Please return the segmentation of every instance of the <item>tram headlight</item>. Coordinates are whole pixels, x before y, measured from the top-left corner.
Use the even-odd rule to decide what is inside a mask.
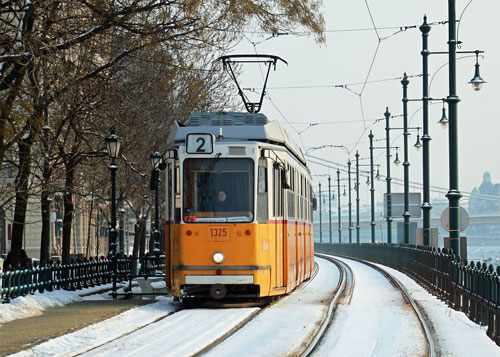
[[[217,252],[213,254],[213,259],[214,263],[219,264],[223,263],[225,259],[225,255],[221,252]]]

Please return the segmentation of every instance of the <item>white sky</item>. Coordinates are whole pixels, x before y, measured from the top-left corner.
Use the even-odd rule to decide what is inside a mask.
[[[395,80],[348,86],[352,91],[333,87],[342,84],[363,83],[368,78],[369,82],[401,77],[405,71],[410,76],[421,74],[421,33],[419,28],[426,13],[429,23],[446,21],[448,17],[448,2],[431,0],[412,1],[392,0],[377,1],[369,0],[335,1],[324,0],[327,35],[326,44],[318,46],[311,37],[282,36],[258,43],[269,36],[248,35],[249,39],[238,44],[232,53],[257,53],[278,55],[287,61],[289,65],[278,65],[277,71],[271,73],[268,93],[270,98],[265,99],[262,112],[270,118],[284,122],[288,132],[306,148],[332,144],[349,146],[352,161],[356,149],[362,157],[369,157],[368,132],[372,129],[376,139],[385,139],[385,120],[374,124],[374,119],[382,118],[387,105],[393,115],[402,115],[402,87],[399,79]],[[480,92],[475,92],[467,82],[474,76],[475,57],[470,57],[457,60],[457,93],[461,100],[458,107],[459,165],[459,189],[465,193],[480,185],[484,171],[490,171],[493,183],[500,182],[500,168],[495,159],[498,152],[497,138],[500,125],[495,109],[496,93],[500,93],[499,75],[500,45],[496,35],[500,0],[473,0],[463,15],[458,34],[464,51],[485,50],[484,58],[480,58],[481,76],[488,82]],[[443,198],[449,187],[448,144],[448,130],[441,129],[437,122],[441,116],[442,103],[430,105],[431,167],[431,185],[445,188],[441,193],[432,193],[432,199]],[[448,55],[430,55],[429,60],[430,79],[438,71],[431,85],[430,94],[432,98],[445,98],[448,94]],[[429,37],[429,50],[434,51],[448,51],[448,25],[433,25]],[[410,181],[422,183],[421,154],[413,148],[417,134],[414,130],[409,140]],[[316,156],[345,164],[348,156],[343,150],[329,148],[310,152]],[[242,77],[242,87],[259,88],[262,81],[259,69],[249,66]],[[411,127],[422,126],[421,102],[410,102],[408,106]],[[410,78],[408,97],[419,100],[422,96],[422,79]],[[331,174],[336,181],[336,170],[310,164],[313,174]],[[380,172],[385,175],[385,150],[375,150],[376,162],[380,164]],[[391,137],[393,146],[403,146],[402,130],[392,130]],[[457,20],[470,0],[456,0]],[[391,166],[391,176],[403,179],[403,167]],[[385,189],[385,181],[380,181],[375,188],[379,201]],[[403,127],[402,117],[391,118],[391,127]],[[401,27],[418,25],[379,42],[378,38],[389,37]],[[276,87],[330,86],[331,87],[281,89]],[[367,191],[361,193],[362,204],[369,204]],[[393,192],[402,192],[404,187],[393,185]],[[374,30],[368,7],[378,30],[378,37]],[[335,31],[333,30],[369,29],[365,31]],[[315,187],[319,179],[326,185],[326,178],[316,178]],[[379,141],[374,146],[385,146],[385,141]],[[379,44],[371,72],[369,70]],[[359,99],[363,104],[364,122]],[[321,123],[309,128],[309,123]],[[457,58],[470,55],[457,54]],[[362,93],[360,97],[352,92]],[[328,124],[340,121],[345,123]]]

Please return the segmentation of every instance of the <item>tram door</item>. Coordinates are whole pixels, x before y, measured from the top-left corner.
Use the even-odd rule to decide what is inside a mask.
[[[172,264],[172,247],[171,249],[172,239],[174,234],[173,229],[175,218],[175,185],[176,181],[175,162],[169,160],[166,170],[166,186],[165,190],[166,194],[165,200],[166,204],[166,210],[165,215],[166,219],[165,234],[165,280],[168,288],[170,287],[172,270],[171,268]]]
[[[284,253],[285,246],[284,245],[284,226],[283,193],[281,175],[281,171],[279,165],[275,165],[273,169],[273,215],[275,219],[275,277],[276,287],[281,287],[285,286],[284,281],[285,266]]]

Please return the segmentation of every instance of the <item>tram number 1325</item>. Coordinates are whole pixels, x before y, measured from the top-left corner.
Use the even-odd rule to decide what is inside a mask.
[[[230,231],[229,227],[223,226],[225,227],[213,227],[209,228],[209,239],[212,240],[229,240],[230,236]]]

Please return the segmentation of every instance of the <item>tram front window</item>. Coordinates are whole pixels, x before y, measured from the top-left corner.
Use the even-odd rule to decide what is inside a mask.
[[[254,214],[253,204],[254,196],[254,167],[252,159],[215,159],[186,159],[183,164],[183,213],[184,221],[189,223],[222,222],[249,222],[253,220]]]

